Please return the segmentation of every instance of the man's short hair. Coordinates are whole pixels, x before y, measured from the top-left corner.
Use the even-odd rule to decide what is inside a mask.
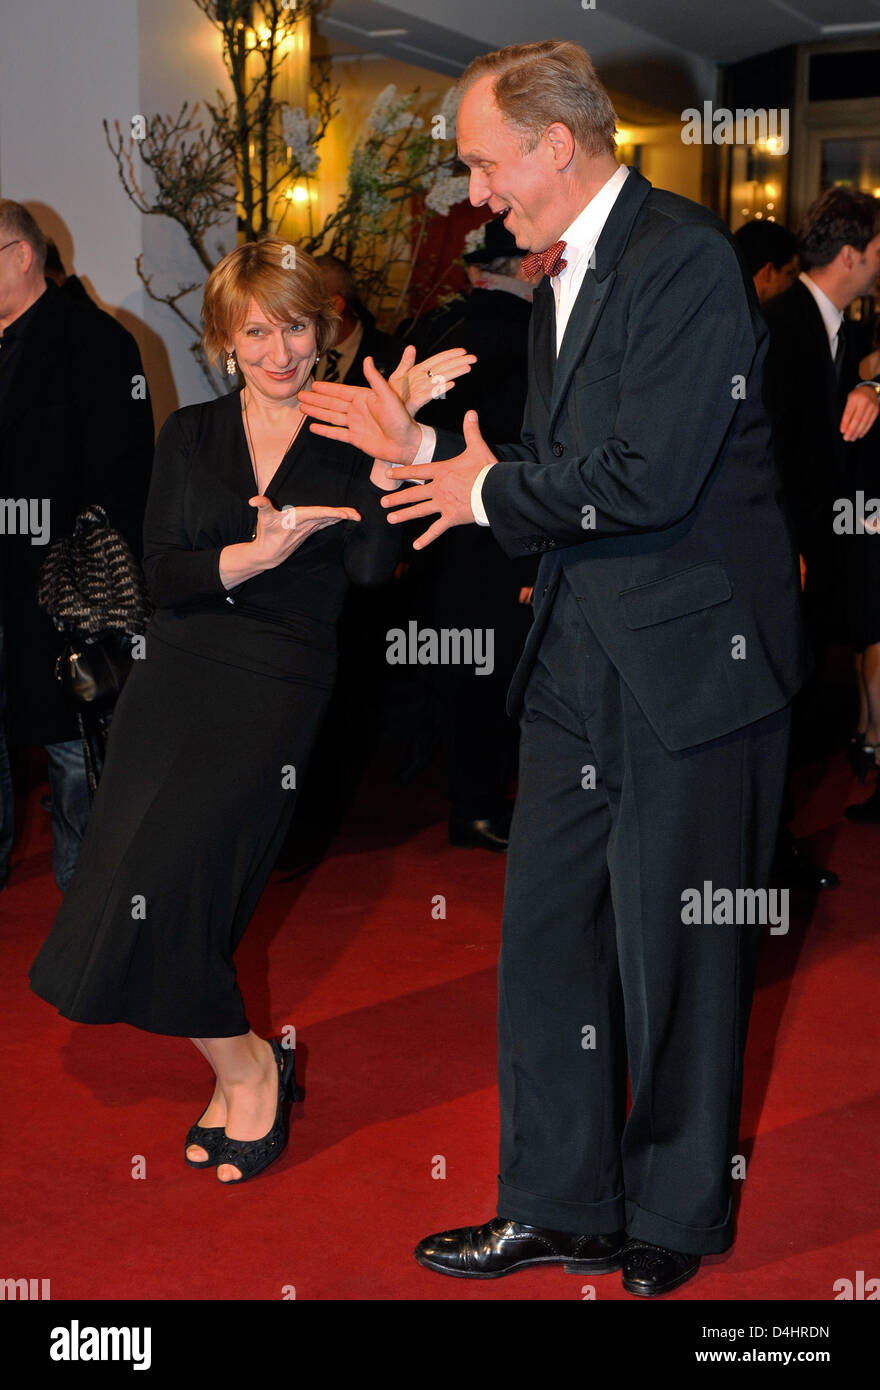
[[[494,78],[493,94],[495,102],[504,117],[522,134],[524,153],[534,149],[546,129],[555,122],[565,123],[579,145],[591,156],[616,152],[616,116],[608,94],[600,82],[588,53],[579,44],[568,41],[546,40],[527,44],[509,46],[474,59],[459,79],[457,86],[462,95],[479,79],[490,73]]]
[[[349,266],[339,257],[330,253],[323,253],[314,258],[316,263],[324,274],[329,284],[331,293],[339,295],[344,301],[347,307],[354,307],[358,302],[357,289]]]
[[[794,234],[781,224],[764,219],[753,219],[736,230],[734,236],[750,276],[754,277],[768,262],[777,270],[788,264],[797,253],[797,241]]]
[[[808,210],[798,231],[798,250],[802,267],[805,271],[831,263],[845,245],[850,245],[859,251],[864,251],[869,242],[880,232],[880,201],[870,194],[848,188],[836,187],[824,191]]]
[[[40,271],[45,269],[47,246],[46,239],[32,215],[23,205],[8,199],[0,199],[0,231],[3,243],[13,240],[21,240],[26,242],[32,247]]]

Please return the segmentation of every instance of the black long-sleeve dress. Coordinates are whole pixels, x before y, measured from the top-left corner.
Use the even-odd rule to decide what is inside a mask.
[[[147,631],[145,657],[135,662],[117,705],[109,735],[105,765],[75,873],[50,933],[30,971],[31,987],[69,1019],[91,1023],[123,1021],[156,1033],[200,1037],[239,1036],[249,1028],[232,959],[283,842],[304,769],[331,692],[335,673],[337,620],[349,583],[374,584],[391,577],[400,541],[379,503],[381,492],[369,481],[370,460],[356,450],[313,434],[305,424],[265,491],[276,506],[353,505],[363,518],[317,531],[283,563],[227,591],[218,576],[221,549],[252,538],[255,510],[247,505],[256,488],[241,415],[240,392],[173,413],[159,436],[144,527],[144,571],[157,609]]]

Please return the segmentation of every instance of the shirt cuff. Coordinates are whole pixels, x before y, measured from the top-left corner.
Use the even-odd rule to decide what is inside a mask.
[[[418,423],[421,433],[421,441],[414,457],[409,464],[390,463],[389,467],[403,469],[426,464],[432,461],[436,445],[436,431],[431,427]],[[425,485],[426,479],[404,478],[395,486],[400,487],[406,481],[412,484]]]
[[[489,526],[489,520],[482,502],[482,487],[487,474],[494,464],[490,464],[483,468],[476,478],[472,487],[470,501],[474,518],[477,524],[483,526]]]
[[[411,466],[419,466],[432,461],[436,445],[436,432],[433,427],[419,424],[422,436],[420,444]]]

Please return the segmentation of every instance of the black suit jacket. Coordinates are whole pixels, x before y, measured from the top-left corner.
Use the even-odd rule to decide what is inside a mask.
[[[374,364],[383,376],[389,376],[398,365],[402,350],[394,337],[378,329],[373,325],[364,323],[364,331],[356,355],[344,378],[344,384],[366,387],[367,383],[363,371],[363,364],[365,357],[370,356],[374,359]]]
[[[549,281],[540,283],[533,304],[529,386],[521,443],[503,448],[482,489],[491,528],[509,555],[542,553],[535,595],[535,622],[509,693],[509,708],[517,714],[563,567],[594,633],[666,748],[678,750],[723,736],[785,706],[802,683],[807,670],[796,551],[782,500],[761,389],[768,331],[728,229],[706,208],[652,186],[632,169],[604,226],[556,358],[554,300]],[[437,457],[450,457],[462,447],[458,438],[439,435]]]
[[[766,303],[763,310],[771,333],[765,372],[764,399],[770,416],[777,459],[800,550],[807,559],[808,571],[826,549],[833,533],[831,504],[849,479],[854,462],[854,446],[843,441],[839,427],[847,395],[859,381],[859,352],[855,334],[847,327],[840,380],[831,357],[826,329],[816,301],[801,281]]]
[[[142,397],[134,378],[144,376],[141,358],[133,337],[110,315],[50,284],[38,302],[22,345],[0,416],[0,497],[39,498],[49,503],[50,543],[72,532],[76,515],[87,505],[99,503],[139,557],[154,438],[152,411],[148,394]],[[36,604],[36,584],[49,545],[31,545],[29,536],[4,536],[0,548],[0,582],[6,645],[10,732],[14,742],[50,743],[77,737],[76,723],[60,694],[53,667],[63,641]]]

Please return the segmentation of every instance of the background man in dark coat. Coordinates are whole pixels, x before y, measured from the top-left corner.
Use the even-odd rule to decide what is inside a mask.
[[[445,733],[450,807],[449,834],[451,844],[500,851],[507,849],[511,815],[509,786],[516,759],[518,728],[505,712],[505,696],[532,620],[529,603],[537,569],[537,557],[510,559],[488,528],[453,528],[426,550],[414,553],[406,576],[408,599],[398,626],[414,617],[423,629],[492,632],[493,668],[489,674],[467,664],[413,668],[413,676],[433,688]],[[451,347],[463,347],[478,358],[469,373],[419,411],[419,421],[436,428],[458,429],[466,409],[477,409],[484,439],[498,445],[519,435],[528,385],[527,358],[533,284],[519,275],[524,253],[495,218],[484,225],[484,245],[466,254],[471,291],[417,323],[406,339],[416,346],[419,361]]]
[[[152,412],[139,352],[132,336],[105,312],[45,281],[46,241],[32,217],[22,205],[0,199],[0,498],[4,499],[6,524],[0,556],[7,695],[7,732],[11,745],[45,744],[48,748],[56,880],[63,891],[72,874],[88,812],[84,765],[74,717],[62,697],[53,669],[64,641],[36,603],[37,579],[50,544],[72,532],[76,516],[86,505],[101,504],[138,557],[154,440]],[[25,511],[46,523],[41,534],[22,528]],[[3,821],[7,822],[12,809],[6,804]]]
[[[823,193],[809,209],[798,237],[801,274],[792,287],[763,305],[771,336],[765,372],[765,400],[771,420],[776,454],[800,552],[807,566],[804,599],[809,629],[818,655],[829,641],[843,639],[842,549],[832,528],[834,499],[846,493],[854,464],[853,444],[867,433],[878,416],[877,387],[860,383],[858,344],[843,312],[856,296],[870,294],[880,274],[880,202],[867,193],[837,187]]]
[[[496,1277],[527,1265],[558,1260],[582,1276],[623,1268],[624,1289],[645,1297],[665,1293],[696,1273],[703,1256],[732,1243],[731,1160],[737,1150],[743,1055],[758,942],[770,924],[766,891],[784,784],[791,700],[806,672],[797,557],[782,501],[760,389],[768,331],[728,229],[711,213],[616,164],[614,111],[581,47],[549,41],[480,57],[464,73],[457,129],[459,156],[470,167],[470,201],[502,216],[521,248],[547,252],[533,307],[529,390],[521,441],[492,454],[468,415],[463,454],[454,436],[437,436],[438,464],[420,464],[422,430],[403,418],[399,397],[367,365],[369,401],[318,385],[301,399],[310,411],[332,402],[320,430],[355,442],[424,482],[386,499],[403,517],[437,517],[414,545],[425,545],[451,525],[486,521],[509,555],[541,554],[533,626],[508,699],[522,721],[519,788],[510,839],[499,973],[499,1073],[501,1137],[497,1218],[428,1237],[416,1249],[420,1264],[459,1277]],[[764,910],[729,914],[721,905],[751,889],[763,894]],[[627,1063],[633,1102],[626,1112]]]

